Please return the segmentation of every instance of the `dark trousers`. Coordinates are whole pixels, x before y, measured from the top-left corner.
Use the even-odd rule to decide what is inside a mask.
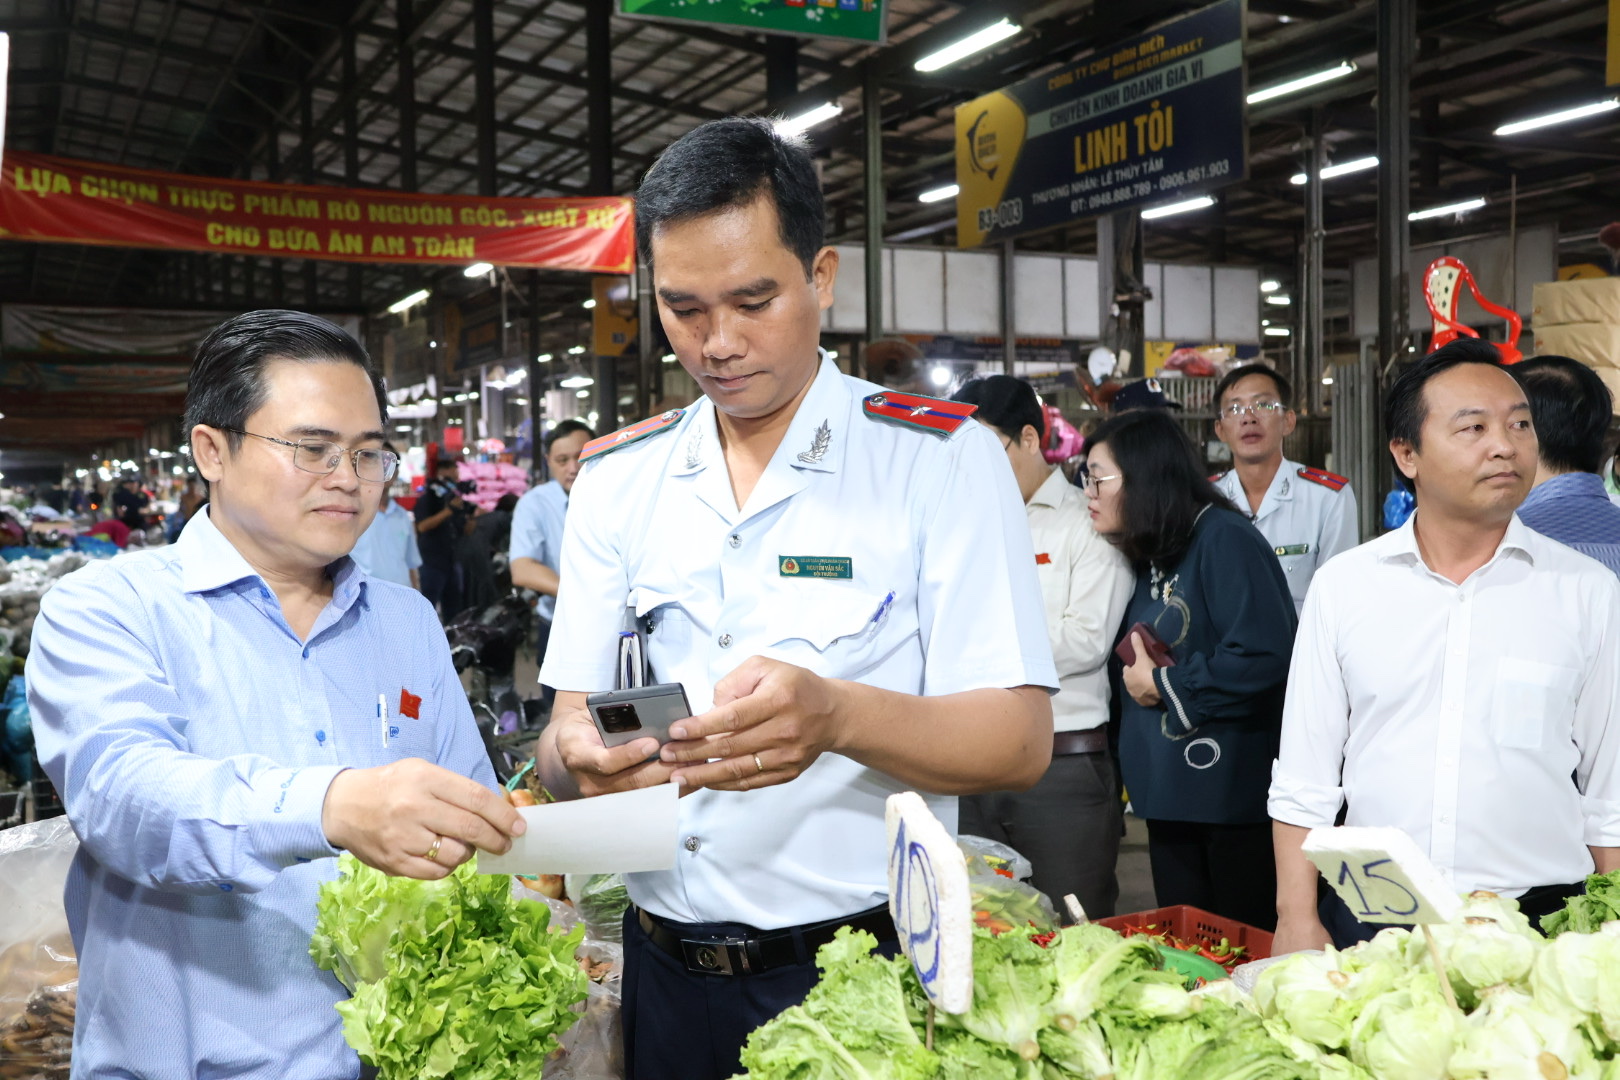
[[[419,578],[423,595],[438,608],[442,621],[449,622],[461,609],[461,590],[457,572],[459,568],[451,561],[444,563],[424,561],[419,570]]]
[[[1157,902],[1160,906],[1189,905],[1268,931],[1276,929],[1276,882],[1271,823],[1227,824],[1148,820],[1149,854]]]
[[[1123,825],[1123,812],[1112,758],[1106,751],[1054,756],[1048,770],[1032,789],[1019,793],[998,792],[960,798],[959,832],[1006,843],[1030,860],[1033,868],[1032,884],[1050,898],[1060,916],[1064,915],[1063,896],[1075,894],[1090,919],[1112,917],[1118,896],[1116,866]]]
[[[1371,924],[1359,921],[1337,892],[1325,886],[1319,890],[1318,915],[1336,948],[1344,949],[1369,940],[1389,924]],[[1584,893],[1584,882],[1570,884],[1533,887],[1518,898],[1520,909],[1529,919],[1531,925],[1539,931],[1541,917],[1562,909],[1567,899]]]
[[[787,1008],[802,1002],[819,977],[811,950],[805,950],[804,961],[745,976],[708,975],[690,972],[682,962],[655,946],[643,931],[634,906],[625,914],[622,1014],[627,1080],[726,1080],[740,1072],[740,1053],[751,1032]],[[756,931],[737,924],[664,924],[691,938],[742,936]],[[880,946],[879,952],[892,956],[899,946],[894,941]]]

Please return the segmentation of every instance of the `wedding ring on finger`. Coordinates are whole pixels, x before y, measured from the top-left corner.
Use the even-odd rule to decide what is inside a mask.
[[[755,752],[752,756],[754,762],[758,773],[762,774],[765,770],[765,769],[759,755]]]
[[[443,840],[443,836],[435,835],[434,841],[429,848],[421,857],[429,861],[437,861]]]

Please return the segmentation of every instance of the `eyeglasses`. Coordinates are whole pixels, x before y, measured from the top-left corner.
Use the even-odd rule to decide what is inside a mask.
[[[1097,495],[1099,487],[1103,482],[1122,479],[1120,475],[1096,476],[1092,474],[1087,469],[1083,469],[1078,473],[1081,489],[1089,495]]]
[[[317,475],[329,475],[335,471],[344,457],[348,456],[358,480],[374,483],[384,483],[392,479],[397,471],[399,459],[394,453],[377,449],[352,450],[329,441],[315,440],[290,441],[237,429],[227,428],[223,430],[260,439],[293,449],[293,463],[298,470]]]
[[[1286,410],[1287,406],[1278,401],[1262,401],[1250,404],[1234,403],[1221,410],[1221,415],[1226,418],[1239,419],[1246,415],[1256,415],[1262,418],[1279,415]]]

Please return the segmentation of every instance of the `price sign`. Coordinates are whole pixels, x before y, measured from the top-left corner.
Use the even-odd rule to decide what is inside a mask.
[[[889,850],[888,875],[891,912],[905,956],[911,961],[930,1003],[947,1013],[962,1014],[971,1006],[973,985],[971,897],[965,859],[958,845],[917,793],[907,792],[890,796],[885,807]]]
[[[1460,912],[1463,903],[1454,889],[1407,834],[1398,829],[1386,827],[1337,827],[1311,830],[1302,849],[1358,919],[1366,923],[1424,925],[1448,922]]]

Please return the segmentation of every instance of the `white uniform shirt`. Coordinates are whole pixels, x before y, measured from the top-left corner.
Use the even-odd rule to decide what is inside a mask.
[[[391,498],[388,505],[379,510],[365,532],[358,538],[350,556],[371,577],[413,588],[409,573],[420,568],[423,562],[419,552],[414,516]]]
[[[1256,513],[1252,512],[1235,467],[1215,479],[1216,487],[1247,515],[1274,548],[1289,583],[1297,614],[1301,611],[1314,574],[1330,558],[1357,545],[1359,539],[1355,495],[1347,483],[1339,491],[1299,475],[1304,466],[1284,458]]]
[[[655,682],[681,682],[695,714],[712,708],[714,684],[756,654],[795,664],[820,674],[911,694],[937,696],[986,687],[1057,686],[1042,614],[1031,540],[1010,465],[997,438],[974,421],[948,436],[864,416],[862,398],[882,388],[844,376],[826,359],[744,509],[737,508],[710,401],[702,399],[673,428],[588,461],[573,490],[563,546],[562,588],[541,681],[564,691],[612,689],[627,600],[654,624],[646,646]],[[884,800],[905,785],[840,755],[826,754],[791,783],[743,793],[699,791],[681,800],[678,861],[673,871],[628,875],[632,899],[656,915],[684,922],[740,922],[767,929],[831,919],[874,907],[887,897]],[[933,811],[954,832],[956,799],[927,795]],[[847,564],[848,578],[809,576],[812,566],[835,572]]]
[[[1279,752],[1268,799],[1273,819],[1304,827],[1330,826],[1344,801],[1349,826],[1399,826],[1463,892],[1486,888],[1513,897],[1533,886],[1576,883],[1594,867],[1586,846],[1620,846],[1620,778],[1617,673],[1620,669],[1620,581],[1601,564],[1529,529],[1515,516],[1492,560],[1459,586],[1427,568],[1419,554],[1412,522],[1337,559],[1318,573],[1295,640]]]
[[[1047,628],[1061,688],[1052,701],[1055,731],[1078,731],[1101,727],[1109,718],[1108,660],[1136,580],[1127,560],[1096,532],[1090,520],[1084,495],[1055,468],[1025,506],[1035,550],[1036,570],[1044,599]]]

